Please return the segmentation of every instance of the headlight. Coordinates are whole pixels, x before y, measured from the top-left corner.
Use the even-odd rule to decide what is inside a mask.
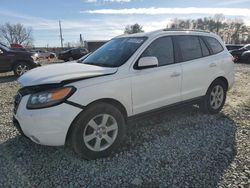
[[[37,59],[37,57],[33,56],[30,57],[34,60],[32,61],[36,61]]]
[[[34,109],[45,108],[57,105],[62,103],[74,93],[76,89],[73,87],[61,87],[63,88],[59,88],[42,92],[36,93],[31,95],[28,100],[27,107],[29,109]]]

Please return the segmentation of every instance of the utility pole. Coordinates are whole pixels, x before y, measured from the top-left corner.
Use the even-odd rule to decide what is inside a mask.
[[[59,20],[60,36],[61,42],[61,48],[63,48],[63,41],[62,32],[61,25],[61,21]]]
[[[81,47],[83,47],[83,43],[82,34],[80,34],[80,43]]]

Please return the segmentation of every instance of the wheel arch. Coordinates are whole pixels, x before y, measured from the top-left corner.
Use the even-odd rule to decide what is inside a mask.
[[[213,83],[217,80],[220,80],[224,82],[226,86],[226,90],[228,90],[229,84],[228,80],[226,80],[228,79],[223,76],[220,76],[216,78],[212,81],[207,90],[208,90]]]
[[[115,99],[109,98],[102,98],[104,99],[99,99],[92,102],[87,105],[74,119],[70,125],[70,127],[69,127],[66,135],[65,144],[66,145],[70,144],[70,136],[72,132],[73,128],[73,126],[75,122],[84,111],[90,106],[94,105],[98,103],[105,103],[110,104],[119,109],[123,115],[125,119],[126,122],[127,120],[128,114],[126,109],[124,105],[122,103]]]
[[[14,61],[13,60],[12,69],[14,69],[17,64],[20,63],[26,63],[31,65],[32,67],[32,61],[27,60],[23,59],[18,59]]]

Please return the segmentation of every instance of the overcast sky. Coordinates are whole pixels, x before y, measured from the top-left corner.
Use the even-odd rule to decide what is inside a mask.
[[[125,26],[129,24],[140,23],[145,31],[150,31],[163,28],[174,18],[196,18],[208,16],[212,16],[218,13],[223,13],[229,19],[242,19],[246,24],[250,25],[250,0],[163,0],[70,0],[1,0],[0,13],[0,25],[6,22],[15,23],[20,23],[33,28],[34,42],[36,46],[60,46],[59,30],[58,22],[59,18],[62,22],[64,43],[69,42],[75,42],[79,40],[79,34],[81,33],[85,40],[102,40],[109,39],[117,35],[122,34]]]

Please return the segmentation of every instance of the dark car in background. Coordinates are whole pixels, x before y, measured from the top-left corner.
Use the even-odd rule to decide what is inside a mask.
[[[241,56],[241,62],[246,63],[250,63],[250,50],[243,52]]]
[[[250,50],[250,44],[248,44],[238,49],[232,50],[230,52],[234,58],[236,62],[243,62],[241,61],[246,60],[245,57],[244,58],[245,54],[244,52],[246,52]],[[243,54],[244,53],[244,57]]]
[[[0,72],[6,72],[13,71],[16,76],[20,76],[29,70],[38,66],[40,65],[34,60],[36,59],[35,54],[27,51],[14,50],[9,48],[6,46],[0,43]]]
[[[85,48],[74,48],[64,51],[63,51],[58,54],[58,59],[66,61],[70,61],[79,59],[89,53],[87,49]]]
[[[236,50],[243,47],[245,45],[237,44],[226,44],[226,48],[229,50],[227,51]]]

